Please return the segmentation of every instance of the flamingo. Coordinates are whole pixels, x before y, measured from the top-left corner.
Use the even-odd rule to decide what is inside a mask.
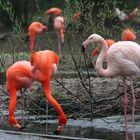
[[[72,15],[72,20],[73,22],[77,21],[80,17],[81,16],[81,12],[77,11],[79,12],[74,13],[73,17]]]
[[[18,129],[23,129],[24,127],[19,124],[16,119],[14,115],[14,111],[16,106],[16,92],[22,89],[23,88],[29,88],[31,86],[33,79],[32,71],[32,67],[30,63],[31,62],[25,61],[19,61],[10,66],[6,72],[6,77],[7,81],[6,82],[6,88],[9,93],[10,97],[9,110],[9,124],[12,126],[17,128]]]
[[[125,124],[125,131],[126,139],[128,140],[127,123],[127,102],[126,83],[126,77],[129,77],[130,79],[131,86],[132,92],[132,136],[133,140],[135,140],[134,121],[134,116],[136,100],[134,92],[132,77],[133,76],[139,74],[140,74],[140,45],[132,41],[120,41],[114,44],[108,48],[106,41],[100,35],[96,34],[92,34],[84,41],[82,45],[83,51],[91,44],[94,43],[96,43],[101,47],[101,51],[97,59],[95,68],[98,74],[105,77],[113,77],[120,76],[124,77],[124,106]],[[107,59],[107,67],[105,70],[102,65],[103,65],[104,59]]]
[[[58,40],[58,45],[59,55],[61,55],[61,42],[64,43],[64,18],[61,16],[57,16],[56,18],[55,16],[54,23],[54,27],[58,34],[59,35]],[[61,40],[61,41],[60,42],[60,40]]]
[[[54,76],[57,69],[57,64],[59,63],[59,59],[58,55],[54,52],[49,50],[47,50],[36,52],[33,51],[34,47],[33,45],[32,47],[32,42],[34,41],[34,37],[36,36],[31,36],[37,33],[36,32],[40,31],[40,34],[43,31],[44,27],[41,23],[35,23],[40,25],[41,26],[36,26],[33,22],[31,25],[30,23],[29,29],[28,27],[30,37],[31,47],[30,45],[31,53],[31,63],[33,67],[33,72],[34,78],[35,80],[40,82],[42,85],[46,98],[55,108],[57,111],[59,115],[58,120],[59,118],[59,123],[58,127],[55,132],[57,133],[61,133],[63,129],[67,122],[67,116],[66,116],[58,102],[55,100],[51,94],[50,81],[53,77]],[[33,30],[30,30],[31,29]]]
[[[124,31],[123,29],[122,36],[122,40],[125,41],[132,41],[136,40],[136,36],[135,32],[131,29],[125,29]]]
[[[138,10],[138,7],[135,7],[137,8],[133,8],[135,9],[130,13],[128,15],[122,11],[121,12],[119,8],[116,8],[115,10],[118,17],[121,22],[125,21],[129,21],[129,20],[133,19],[136,14]]]
[[[55,7],[53,7],[45,11],[45,15],[48,16],[46,15],[51,15],[60,16],[63,11],[64,10],[59,9],[61,8]]]

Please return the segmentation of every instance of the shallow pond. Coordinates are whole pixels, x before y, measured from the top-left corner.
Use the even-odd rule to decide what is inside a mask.
[[[95,139],[114,140],[124,140],[124,117],[119,115],[117,116],[107,117],[98,119],[94,119],[91,121],[85,119],[83,120],[75,120],[69,119],[66,127],[61,135],[54,135],[54,131],[57,127],[57,120],[48,119],[47,130],[48,131],[47,134],[48,136],[44,136],[46,137],[51,136],[50,139],[80,139],[78,140],[87,139]],[[46,134],[46,117],[44,116],[40,116],[39,118],[35,118],[35,116],[25,116],[24,119],[25,123],[27,122],[26,128],[21,132],[28,133],[34,133],[30,135],[22,135],[23,139],[25,139],[31,137],[31,140],[38,140],[37,136],[38,137],[41,137],[43,140],[44,134]],[[140,117],[139,115],[135,115],[135,126],[136,140],[139,140],[140,138]],[[10,130],[15,131],[15,129],[10,127],[8,124],[2,124],[1,122],[0,129],[3,130]],[[131,140],[131,131],[132,133],[131,124],[131,116],[128,116],[128,127],[129,137]],[[2,133],[2,137],[0,137],[0,139],[0,140],[4,140],[2,139],[3,137],[5,140],[9,140],[9,138],[12,135],[15,137],[13,131],[12,134]],[[19,139],[17,138],[21,136],[16,136],[18,137],[14,139],[17,140]],[[19,119],[21,119],[21,117],[16,117]],[[20,134],[15,134],[18,135]],[[1,134],[1,130],[0,132]]]

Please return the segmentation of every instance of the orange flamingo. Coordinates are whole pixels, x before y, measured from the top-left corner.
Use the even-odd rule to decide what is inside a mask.
[[[9,93],[10,97],[9,110],[9,124],[12,126],[18,128],[16,129],[21,129],[25,127],[20,126],[16,119],[14,115],[14,111],[16,106],[16,93],[17,91],[22,89],[23,88],[27,88],[31,86],[33,78],[32,71],[32,67],[30,63],[31,62],[25,61],[20,61],[15,63],[11,66],[10,66],[6,72],[6,80],[7,78],[6,84],[6,88]]]
[[[62,10],[61,9],[57,7],[52,7],[54,8],[51,8],[45,11],[45,15],[47,16],[48,15],[53,15],[57,16],[62,15],[60,14],[64,11]]]
[[[52,97],[51,92],[50,85],[50,81],[55,74],[55,73],[57,69],[57,64],[59,63],[59,59],[58,55],[54,52],[49,50],[41,51],[35,53],[33,52],[34,46],[32,46],[32,42],[34,41],[34,37],[36,36],[31,36],[37,33],[36,32],[40,31],[40,34],[43,30],[44,28],[43,24],[42,26],[37,26],[33,23],[28,27],[29,31],[31,46],[30,45],[31,53],[31,63],[33,66],[33,71],[34,79],[40,82],[42,85],[46,98],[55,108],[57,111],[59,115],[59,124],[57,130],[56,128],[56,133],[58,133],[62,132],[63,128],[66,124],[67,122],[67,118],[61,107],[57,101]],[[40,23],[35,23],[40,25],[42,24]],[[32,29],[34,30],[29,30]]]
[[[123,29],[122,36],[122,40],[125,41],[132,41],[136,40],[136,36],[135,32],[131,29],[125,29],[124,31]]]

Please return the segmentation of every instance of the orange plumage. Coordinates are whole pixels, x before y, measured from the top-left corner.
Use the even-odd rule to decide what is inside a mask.
[[[6,88],[9,93],[10,97],[9,110],[9,124],[17,128],[17,129],[21,129],[22,128],[18,123],[14,115],[14,111],[16,106],[16,93],[17,91],[22,89],[23,88],[27,88],[31,86],[33,78],[32,71],[32,67],[30,63],[31,62],[24,61],[20,61],[15,63],[11,66],[10,66],[6,72]]]
[[[122,33],[122,40],[125,41],[134,41],[136,39],[136,35],[134,31],[131,29],[125,29]]]
[[[34,53],[33,49],[31,52],[31,63],[33,67],[33,71],[34,79],[40,82],[42,85],[46,98],[55,108],[57,111],[59,115],[58,120],[59,118],[59,125],[56,131],[59,132],[61,132],[63,128],[63,126],[65,126],[67,122],[67,118],[61,107],[57,101],[53,98],[51,94],[50,81],[55,74],[55,73],[57,69],[57,64],[59,63],[59,59],[58,55],[54,52],[49,50],[41,51]],[[33,23],[29,26],[35,29],[31,31],[29,29],[30,34],[30,38],[33,39],[29,41],[35,40],[34,39],[35,36],[32,36],[32,35],[37,33],[35,32],[42,29],[43,25],[39,27],[33,26],[34,25]],[[37,29],[40,28],[42,28],[41,29]],[[34,47],[35,46],[31,47],[34,48]]]

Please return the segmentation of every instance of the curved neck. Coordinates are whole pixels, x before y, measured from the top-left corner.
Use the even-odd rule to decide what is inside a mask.
[[[29,32],[30,44],[30,52],[33,53],[34,52],[35,42],[35,33],[31,31]]]
[[[108,68],[106,69],[103,68],[103,62],[106,60],[107,56],[106,58],[107,54],[108,48],[106,41],[103,39],[101,39],[99,43],[100,47],[101,47],[101,51],[97,59],[96,63],[96,67],[95,67],[97,72],[102,76],[108,77]]]
[[[47,99],[50,103],[53,107],[54,105],[54,107],[57,111],[59,115],[64,114],[64,113],[61,107],[57,101],[52,97],[50,89],[50,81],[47,81],[42,84],[44,92],[45,92],[45,95]]]
[[[9,91],[10,98],[9,109],[9,116],[14,116],[14,112],[16,105],[16,91],[17,90],[13,89]]]

